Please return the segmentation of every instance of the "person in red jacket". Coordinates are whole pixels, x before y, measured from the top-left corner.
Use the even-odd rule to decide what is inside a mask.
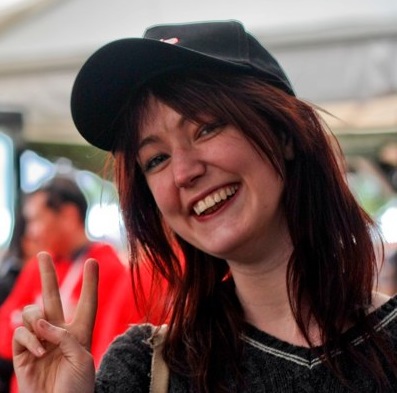
[[[81,290],[83,262],[91,257],[98,261],[100,270],[97,319],[93,335],[92,352],[97,367],[101,358],[113,338],[124,331],[130,323],[143,322],[144,316],[133,300],[130,275],[126,267],[120,260],[115,250],[109,245],[90,241],[86,235],[85,222],[87,203],[83,193],[74,180],[64,177],[56,177],[33,193],[28,195],[24,203],[23,213],[26,220],[26,230],[36,243],[38,249],[49,252],[54,259],[66,321],[73,315]],[[38,260],[34,258],[26,263],[7,299],[0,308],[0,364],[10,365],[12,357],[12,336],[15,328],[21,324],[21,314],[24,307],[29,304],[41,304],[41,287]],[[150,277],[148,273],[147,285],[150,285]],[[11,391],[18,391],[14,385]]]

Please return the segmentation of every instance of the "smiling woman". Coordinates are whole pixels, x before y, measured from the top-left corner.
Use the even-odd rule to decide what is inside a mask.
[[[147,266],[137,262],[143,254],[156,282],[167,280],[168,295],[164,303],[163,322],[168,323],[161,347],[155,345],[160,327],[149,325],[133,326],[111,345],[96,376],[87,349],[95,314],[97,270],[93,261],[87,263],[81,303],[73,323],[65,326],[54,318],[61,308],[51,300],[57,295],[56,281],[48,260],[43,258],[43,285],[48,291],[43,315],[25,314],[25,326],[16,333],[14,340],[14,362],[21,387],[46,392],[151,392],[159,351],[169,371],[169,379],[164,380],[167,392],[294,392],[298,391],[339,392],[393,392],[397,382],[397,299],[373,292],[377,262],[372,241],[375,231],[374,223],[358,204],[349,189],[327,130],[313,106],[297,98],[283,69],[266,49],[236,21],[225,21],[156,26],[147,30],[143,39],[132,38],[116,41],[102,47],[89,58],[77,76],[72,94],[72,114],[79,132],[93,145],[111,152],[128,242],[135,295],[139,298],[142,287],[138,272]]]
[[[258,245],[260,257],[264,257],[263,250],[270,238],[283,239],[279,232],[286,233],[284,218],[280,211],[280,201],[283,185],[280,177],[267,158],[261,154],[252,142],[243,136],[241,128],[250,121],[249,130],[268,126],[262,123],[253,124],[253,118],[248,119],[242,105],[240,119],[237,113],[232,114],[219,91],[225,94],[224,87],[233,80],[215,72],[211,77],[190,74],[184,76],[180,73],[167,76],[168,83],[155,79],[147,90],[148,98],[142,101],[142,106],[134,106],[135,110],[142,113],[142,119],[136,112],[128,116],[136,121],[141,142],[137,160],[143,169],[145,183],[164,219],[174,232],[200,249],[224,259],[233,259],[233,255],[228,255],[227,249],[253,251]],[[228,93],[235,97],[243,90],[243,83],[237,84]],[[207,104],[203,108],[204,97],[218,103],[218,108],[207,109]],[[171,102],[163,94],[167,94],[172,88],[179,93]],[[215,198],[223,202],[215,207]],[[212,89],[216,80],[218,89]],[[271,237],[266,235],[269,231],[273,232]],[[190,113],[194,113],[196,117],[190,118]]]

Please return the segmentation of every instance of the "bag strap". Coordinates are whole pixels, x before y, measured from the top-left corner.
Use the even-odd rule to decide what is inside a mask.
[[[163,358],[162,354],[164,339],[167,329],[167,325],[162,325],[159,327],[154,327],[153,334],[151,338],[151,343],[153,350],[151,369],[151,375],[150,386],[149,393],[167,393],[168,389],[169,379],[169,371],[168,367]]]

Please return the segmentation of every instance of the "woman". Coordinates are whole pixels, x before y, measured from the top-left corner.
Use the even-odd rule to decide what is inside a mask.
[[[72,112],[77,128],[90,143],[113,153],[116,179],[131,252],[131,266],[134,272],[140,267],[134,262],[142,252],[154,267],[159,279],[166,278],[169,288],[169,301],[164,311],[168,326],[162,354],[170,371],[168,392],[291,392],[316,390],[322,392],[392,392],[397,383],[395,348],[397,301],[373,291],[375,279],[374,224],[352,197],[341,172],[326,130],[312,107],[296,98],[287,77],[272,56],[237,22],[228,21],[169,26],[157,26],[148,30],[144,39],[120,40],[103,47],[88,60],[77,77],[72,96]],[[111,345],[96,377],[89,353],[90,329],[94,322],[97,270],[95,262],[88,260],[81,305],[71,326],[64,324],[49,256],[41,255],[45,292],[44,311],[29,307],[25,312],[25,327],[18,330],[14,337],[15,368],[23,391],[149,392],[153,327],[146,325],[133,327]],[[138,279],[135,288],[139,297]]]

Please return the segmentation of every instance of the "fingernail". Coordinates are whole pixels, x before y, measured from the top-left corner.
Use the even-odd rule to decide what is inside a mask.
[[[51,326],[46,320],[42,319],[38,321],[38,323],[41,328],[48,330],[52,327]]]
[[[39,347],[38,346],[37,351],[38,356],[41,356],[45,354],[45,349],[43,347]]]

